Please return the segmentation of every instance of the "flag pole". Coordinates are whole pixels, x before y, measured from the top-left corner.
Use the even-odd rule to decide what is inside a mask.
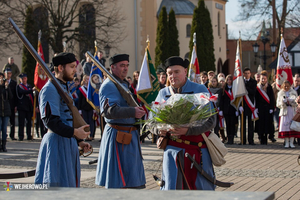
[[[97,115],[99,115],[100,119],[100,123],[101,133],[101,137],[102,139],[104,129],[103,122],[104,124],[104,120],[102,115],[100,115],[100,113],[97,113]],[[97,41],[96,40],[94,41],[95,49],[94,58],[97,54],[97,50],[98,52],[97,47]]]
[[[32,140],[34,137],[34,128],[35,122],[34,124],[36,117],[36,109],[35,111],[36,105],[36,94],[37,93],[33,92],[34,97],[33,102],[33,112],[32,123],[33,121],[32,126]]]
[[[34,94],[33,105],[33,109],[32,124],[32,133],[31,135],[33,140],[34,136],[34,128],[35,122],[34,124],[36,117],[36,109],[35,111],[36,103],[36,95],[34,91],[33,96]],[[40,42],[42,34],[41,30],[39,30],[38,35],[38,45]],[[38,47],[39,49],[39,44]]]
[[[243,128],[244,130],[243,126],[244,128],[244,110],[241,114],[241,132],[240,130],[241,134],[240,138],[241,142],[241,145],[243,145],[243,139],[244,133]],[[242,69],[242,53],[241,38],[241,31],[239,31],[239,47],[240,59],[240,63],[241,63],[240,65]],[[242,104],[243,109],[244,107],[243,98],[241,102]]]
[[[194,45],[193,47],[195,50],[197,56],[196,42],[196,32],[194,32],[193,37],[193,41]],[[200,71],[200,65],[199,67],[199,73]],[[196,78],[196,74],[195,75],[195,80]],[[196,71],[194,72],[196,73]]]
[[[147,46],[147,48],[150,52],[150,44],[149,35],[147,35],[147,41],[146,39]]]

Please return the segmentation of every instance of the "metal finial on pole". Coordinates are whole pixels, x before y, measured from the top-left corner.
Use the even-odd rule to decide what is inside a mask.
[[[193,37],[193,42],[195,46],[196,44],[196,32],[194,32]]]
[[[63,43],[64,52],[66,52],[66,42],[64,40]]]
[[[95,39],[94,43],[95,47],[95,51],[94,56],[97,56],[97,50],[98,52],[97,47],[97,41]]]
[[[40,42],[42,34],[41,30],[39,30],[38,35],[38,39]]]
[[[67,50],[67,44],[64,40],[63,42],[64,50],[65,53]]]
[[[146,41],[148,50],[150,48],[150,44],[149,35],[147,35],[147,40]]]
[[[239,31],[239,38],[241,38],[241,31]]]

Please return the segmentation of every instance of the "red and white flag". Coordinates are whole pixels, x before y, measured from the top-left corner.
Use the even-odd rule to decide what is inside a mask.
[[[46,74],[39,64],[38,62],[37,62],[34,75],[34,84],[38,90],[39,91],[41,90],[43,86],[47,83],[48,79],[48,78]],[[41,35],[41,32],[39,32],[38,45],[38,53],[40,57],[41,57],[43,61],[45,61],[42,47],[40,39]]]
[[[279,90],[281,86],[284,81],[287,80],[293,85],[293,79],[291,67],[289,57],[286,46],[284,40],[284,38],[282,37],[280,46],[278,54],[277,70],[276,77],[276,85]]]
[[[245,87],[244,79],[242,73],[241,65],[240,52],[240,48],[239,42],[241,41],[237,41],[237,45],[236,56],[234,72],[232,87],[232,94],[233,98],[231,101],[231,105],[238,111],[239,106],[242,100],[243,96],[247,94],[247,91]]]
[[[196,45],[194,45],[192,53],[191,61],[190,63],[188,77],[190,81],[198,83],[201,83],[200,78],[200,72],[199,65],[196,52]]]

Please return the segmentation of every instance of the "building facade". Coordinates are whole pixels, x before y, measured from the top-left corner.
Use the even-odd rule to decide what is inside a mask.
[[[188,57],[189,47],[189,41],[193,34],[190,33],[194,7],[198,5],[198,0],[125,0],[116,0],[120,9],[120,14],[124,16],[125,19],[124,24],[125,29],[124,30],[125,39],[118,44],[117,47],[110,50],[110,56],[119,53],[126,53],[130,55],[130,69],[128,75],[132,76],[133,71],[140,69],[146,46],[147,35],[149,35],[150,45],[150,53],[153,61],[155,59],[156,33],[159,11],[162,6],[166,6],[168,13],[172,6],[175,13],[177,22],[177,26],[179,34],[180,56],[183,57]],[[226,35],[225,12],[226,0],[205,0],[205,4],[209,10],[213,29],[215,57],[215,65],[218,72],[222,72],[222,66],[226,59]],[[75,49],[67,49],[82,57],[82,52],[89,50],[94,51],[93,46],[89,47],[79,44],[75,44]],[[20,54],[16,54],[16,50],[10,53],[8,49],[7,54],[14,57],[15,63],[19,66],[21,71],[22,55]],[[78,6],[78,13],[87,3],[86,1],[82,1]],[[54,53],[49,45],[49,61],[52,58]],[[4,66],[7,62],[7,58],[2,58],[0,65]],[[95,32],[91,32],[97,39],[97,29]],[[105,47],[98,46],[102,51]],[[108,67],[107,62],[105,67]]]

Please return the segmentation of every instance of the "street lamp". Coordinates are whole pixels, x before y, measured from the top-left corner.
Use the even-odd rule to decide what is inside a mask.
[[[261,59],[263,59],[263,68],[265,71],[266,67],[266,60],[271,57],[273,57],[276,50],[276,44],[274,44],[274,42],[270,45],[271,49],[272,55],[266,55],[266,51],[265,46],[270,40],[267,36],[269,36],[269,32],[265,30],[265,23],[263,20],[263,27],[262,27],[260,40],[261,40],[264,46],[264,52],[262,56],[257,55],[258,50],[259,46],[257,43],[257,41],[253,46],[253,50],[255,54],[255,57],[257,57]]]
[[[106,54],[106,58],[110,57],[109,56],[111,47],[107,44],[106,45],[104,48],[105,54]]]

